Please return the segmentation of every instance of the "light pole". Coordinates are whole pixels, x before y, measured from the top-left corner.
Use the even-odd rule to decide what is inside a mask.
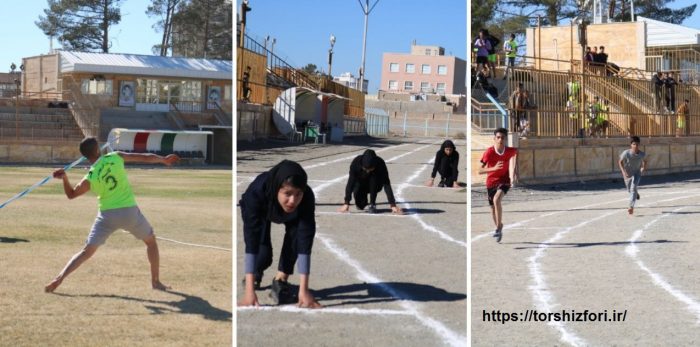
[[[265,49],[264,53],[266,57],[266,66],[267,66],[271,65],[269,64],[270,62],[268,56],[268,43],[270,40],[270,35],[267,35],[265,38],[264,45],[264,49]]]
[[[364,24],[363,41],[362,60],[362,64],[360,70],[360,91],[364,92],[365,65],[366,49],[366,43],[368,23],[368,17],[370,13],[374,8],[378,4],[379,0],[377,0],[371,8],[369,6],[369,0],[365,0],[365,5],[362,4],[361,0],[358,0],[365,16]]]
[[[245,30],[247,19],[246,13],[252,10],[252,9],[249,5],[249,1],[247,0],[243,0],[241,4],[241,9],[240,16],[241,14],[241,19],[240,23],[241,25],[240,32],[241,30],[240,39],[240,47],[244,47],[245,34]]]
[[[330,79],[332,79],[332,71],[331,73],[332,64],[333,48],[336,41],[335,35],[331,34],[330,39],[330,45],[328,61],[329,68],[328,73]]]
[[[16,139],[20,138],[19,137],[18,115],[18,110],[19,84],[20,82],[18,78],[14,78],[14,82],[16,87],[15,100],[15,109],[16,131]],[[12,63],[10,67],[12,75],[14,76],[15,72],[15,70],[17,67],[15,63]]]

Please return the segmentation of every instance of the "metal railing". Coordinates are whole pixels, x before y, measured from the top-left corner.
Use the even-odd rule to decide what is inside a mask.
[[[366,119],[359,117],[352,117],[347,115],[343,117],[344,136],[363,135],[367,135],[366,123]]]
[[[404,112],[403,117],[390,118],[389,130],[392,134],[409,137],[411,136],[430,137],[445,137],[466,138],[467,124],[466,115],[455,115],[450,112],[442,113],[437,113],[432,116],[409,116],[407,112]]]
[[[389,135],[389,128],[390,120],[388,114],[379,114],[368,112],[365,113],[366,127],[366,131],[369,136],[384,137]]]
[[[484,103],[477,101],[479,100],[472,99],[471,105],[471,122],[483,131],[492,131],[498,128],[506,127],[508,125],[504,123],[504,117],[496,106],[491,103]]]
[[[529,122],[529,137],[555,137],[559,138],[574,137],[627,137],[631,136],[650,137],[676,136],[679,131],[682,136],[690,135],[695,136],[700,135],[700,115],[690,115],[682,117],[672,114],[636,114],[616,112],[603,112],[598,114],[584,113],[562,110],[526,110],[519,113],[519,117],[525,117]],[[518,122],[511,113],[509,120],[511,129],[518,129]],[[679,128],[679,123],[683,125]]]
[[[252,141],[261,138],[265,138],[269,136],[270,128],[269,115],[261,112],[245,111],[237,111],[237,140],[248,140]]]
[[[99,134],[100,117],[98,109],[93,105],[89,98],[83,95],[79,84],[75,82],[71,76],[64,75],[62,80],[64,89],[65,87],[70,94],[72,102],[69,104],[69,108],[76,122],[82,131],[85,137],[95,136],[96,138]]]

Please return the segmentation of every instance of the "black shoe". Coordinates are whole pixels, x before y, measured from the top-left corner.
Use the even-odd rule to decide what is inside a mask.
[[[374,205],[370,205],[367,212],[371,214],[376,214],[377,212],[377,210],[376,205],[372,204]]]
[[[443,181],[439,182],[438,187],[443,188],[441,187],[445,187],[445,183],[446,182]]]
[[[493,237],[495,237],[497,242],[500,243],[502,238],[502,231],[499,227],[498,229],[496,229],[494,234]]]
[[[638,192],[636,195],[636,200],[640,200],[640,196]]]
[[[270,297],[274,300],[275,305],[280,305],[292,302],[291,301],[291,295],[288,281],[276,280],[278,279],[273,279],[271,287]]]

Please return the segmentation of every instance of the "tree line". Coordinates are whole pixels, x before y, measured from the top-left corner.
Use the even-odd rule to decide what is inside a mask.
[[[526,28],[537,25],[538,15],[541,25],[559,25],[563,20],[565,24],[572,18],[577,17],[591,22],[593,0],[472,0],[471,11],[472,19],[471,30],[474,37],[481,28],[488,29],[491,34],[501,38],[510,33],[516,33],[524,34]],[[697,4],[675,9],[668,7],[676,0],[634,0],[634,9],[635,15],[674,24],[680,24],[692,15],[696,8]],[[631,21],[631,0],[610,0],[604,10],[611,20],[617,22]]]
[[[233,46],[233,13],[231,0],[151,0],[143,10],[150,17],[158,19],[152,28],[162,34],[160,42],[154,44],[152,48],[153,54],[164,56],[172,56],[231,60]],[[111,47],[110,30],[122,20],[120,7],[124,0],[47,0],[47,7],[35,23],[47,36],[57,39],[64,49],[79,51],[108,53]]]

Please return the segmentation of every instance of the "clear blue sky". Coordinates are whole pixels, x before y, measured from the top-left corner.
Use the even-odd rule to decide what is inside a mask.
[[[248,12],[246,33],[262,44],[266,35],[276,38],[274,53],[294,66],[302,67],[309,63],[315,64],[319,70],[328,71],[329,38],[332,33],[336,38],[334,49],[332,72],[335,76],[350,71],[356,78],[361,65],[364,16],[359,0],[249,0],[252,11]],[[369,81],[369,93],[376,93],[381,77],[381,59],[384,52],[409,53],[411,42],[415,39],[418,45],[437,45],[446,48],[444,52],[466,60],[466,0],[380,0],[369,16],[366,57],[366,77]],[[242,0],[237,0],[237,11]],[[370,7],[377,1],[371,0]]]
[[[0,72],[9,72],[11,63],[15,62],[19,67],[22,58],[49,53],[49,40],[34,23],[38,20],[39,16],[44,14],[43,10],[48,7],[46,0],[25,0],[20,2],[4,3],[6,9],[0,12]],[[124,0],[121,4],[122,21],[117,25],[112,27],[110,33],[112,44],[111,52],[119,53],[152,54],[151,46],[160,42],[161,36],[152,29],[152,25],[156,22],[158,18],[150,18],[145,13],[150,0]],[[54,41],[54,48],[62,48],[58,43]]]

